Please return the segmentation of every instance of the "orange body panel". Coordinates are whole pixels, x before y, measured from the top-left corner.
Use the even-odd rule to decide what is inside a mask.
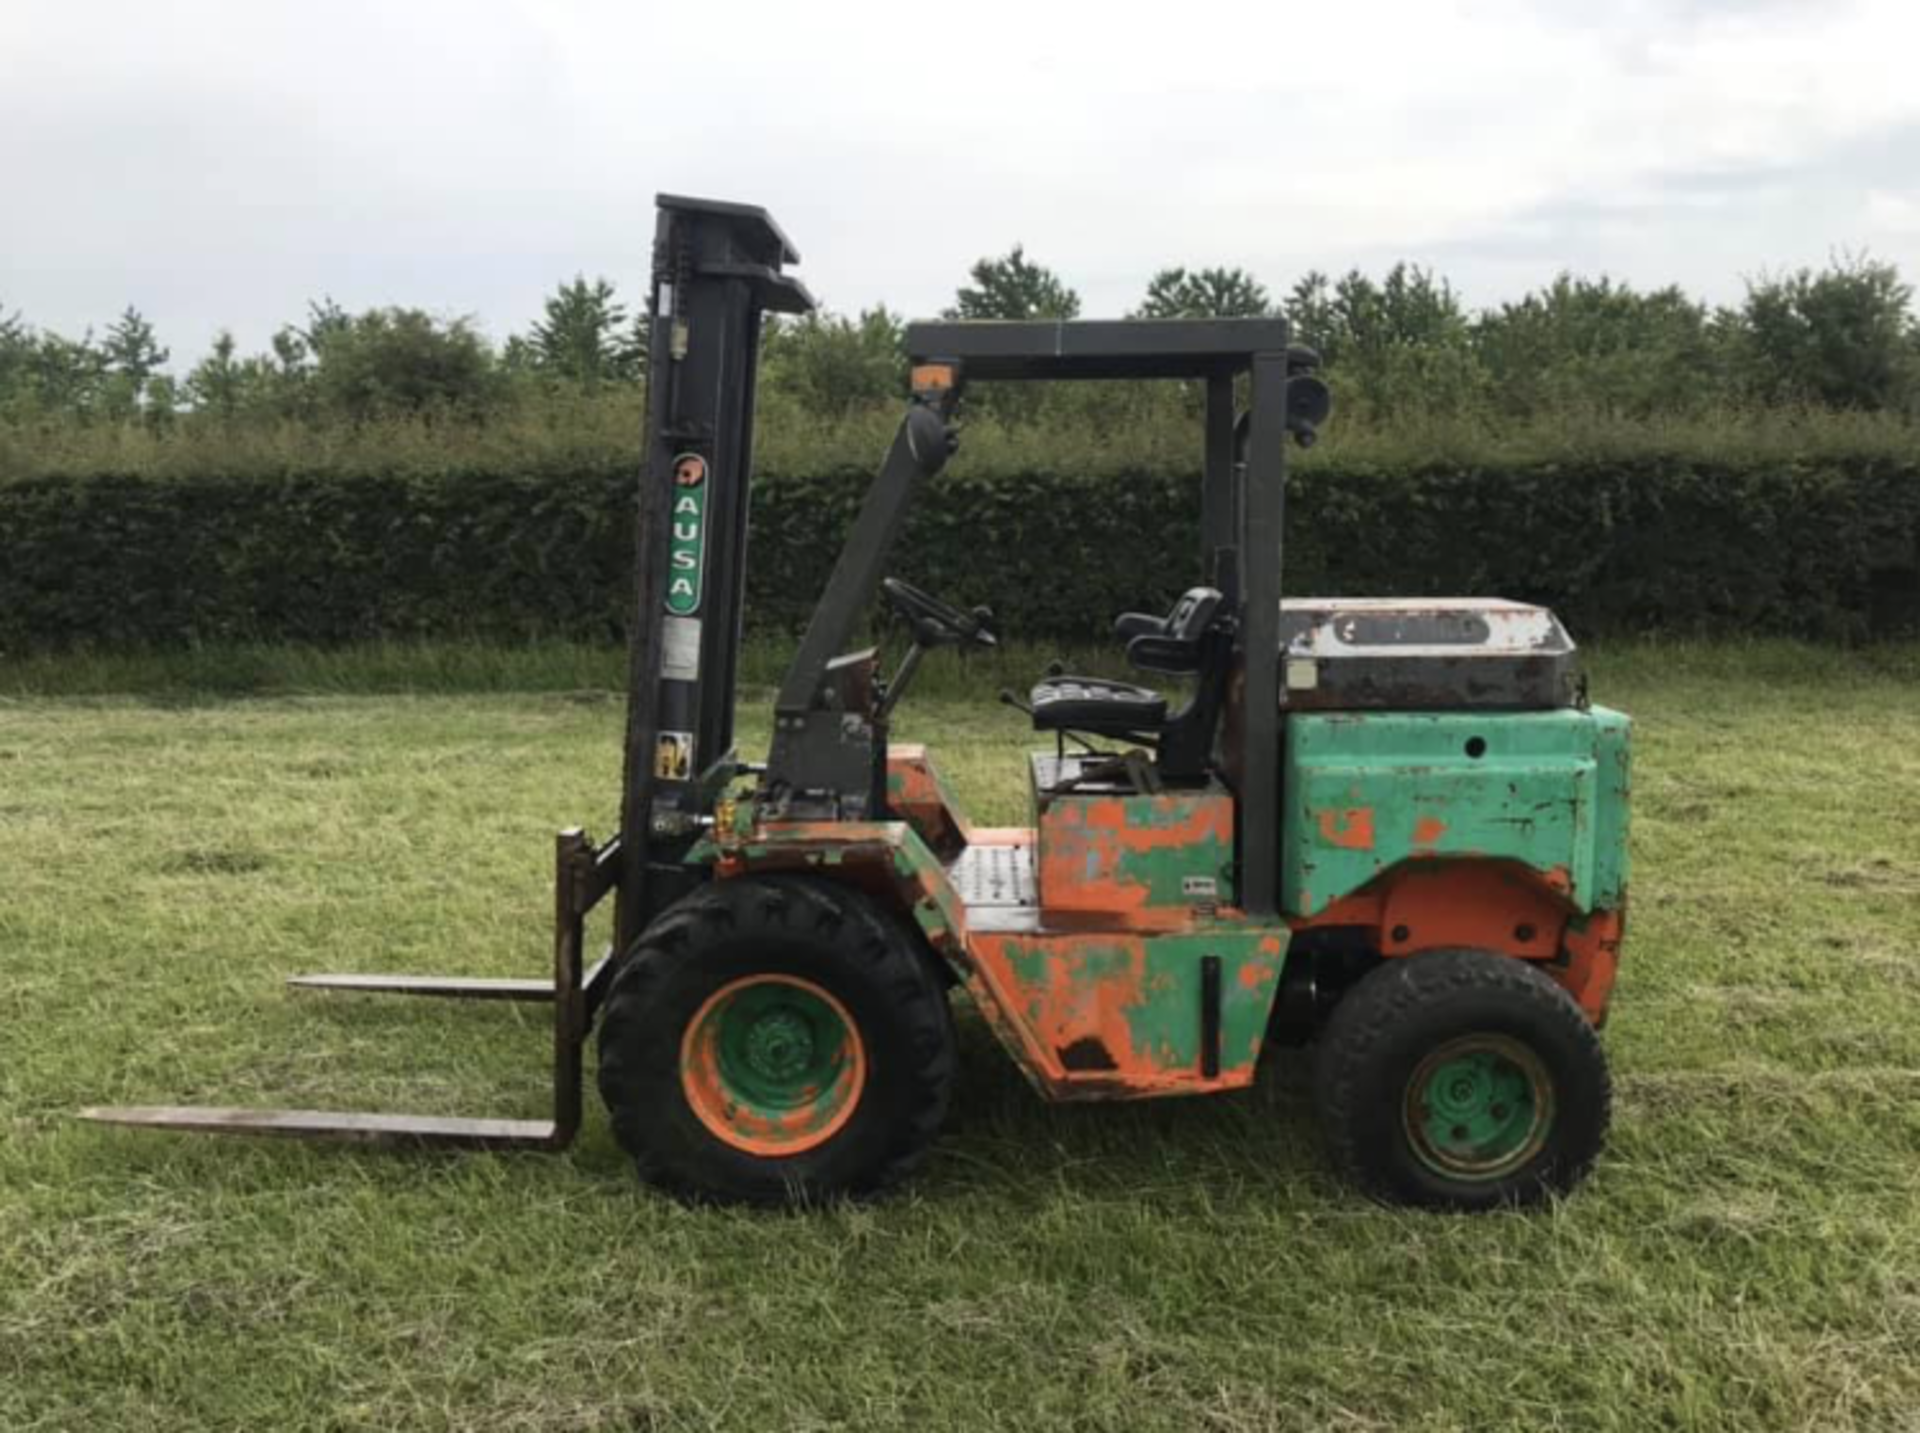
[[[1225,796],[1191,793],[1055,801],[1041,811],[1041,829],[971,827],[919,747],[892,749],[887,782],[895,821],[769,823],[733,832],[721,842],[716,871],[726,877],[752,870],[812,870],[870,891],[906,911],[966,986],[977,1008],[1034,1084],[1050,1098],[1133,1097],[1230,1089],[1252,1082],[1292,932],[1357,927],[1388,958],[1439,948],[1473,947],[1533,961],[1565,987],[1596,1024],[1605,1016],[1624,923],[1623,912],[1575,913],[1565,873],[1475,857],[1424,858],[1404,863],[1310,918],[1288,918],[1283,929],[1252,922],[1230,904],[1223,875],[1217,903],[1182,872],[1222,871],[1232,849],[1232,802]],[[967,848],[1028,848],[1035,842],[1037,906],[969,908],[955,889],[948,866]],[[1373,837],[1368,812],[1329,813],[1329,838],[1359,848]],[[1216,966],[1212,1050],[1203,1058],[1200,971]],[[1435,819],[1416,839],[1438,840]]]
[[[1004,1040],[1010,1037],[1039,1086],[1056,1098],[1203,1093],[1247,1086],[1253,1081],[1285,955],[1284,935],[1255,931],[1214,930],[1170,935],[1100,932],[1021,935],[981,932],[968,937],[974,963],[968,984],[977,1006],[997,1014],[996,1027]],[[1210,1074],[1201,1057],[1200,985],[1196,974],[1202,953],[1212,954],[1230,973],[1221,980],[1217,1064]]]
[[[1540,872],[1513,862],[1456,858],[1408,863],[1389,871],[1362,890],[1336,901],[1314,917],[1291,921],[1294,931],[1352,926],[1365,930],[1374,949],[1391,958],[1437,949],[1474,948],[1539,962],[1597,1025],[1604,1020],[1625,923],[1624,911],[1607,911],[1581,917],[1567,898],[1564,872]]]
[[[1233,802],[1224,792],[1060,799],[1049,802],[1040,812],[1038,881],[1040,905],[1047,911],[1096,913],[1121,925],[1176,929],[1190,920],[1194,898],[1180,884],[1188,876],[1207,882],[1205,889],[1217,898],[1228,879],[1233,840]]]

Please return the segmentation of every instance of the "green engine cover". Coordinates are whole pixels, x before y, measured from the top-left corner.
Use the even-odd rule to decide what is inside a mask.
[[[1628,717],[1607,708],[1531,712],[1295,714],[1286,721],[1282,850],[1284,899],[1289,913],[1309,917],[1409,858],[1470,857],[1514,860],[1559,879],[1580,911],[1617,908],[1627,881]]]

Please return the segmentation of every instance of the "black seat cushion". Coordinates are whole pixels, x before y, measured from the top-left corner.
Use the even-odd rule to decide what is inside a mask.
[[[1152,689],[1125,682],[1093,677],[1062,676],[1042,680],[1031,691],[1034,728],[1041,730],[1071,729],[1093,732],[1122,733],[1156,730],[1167,719],[1167,699]]]

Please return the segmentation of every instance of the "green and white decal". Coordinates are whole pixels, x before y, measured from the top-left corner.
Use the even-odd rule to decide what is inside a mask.
[[[688,617],[699,610],[703,581],[707,461],[695,453],[684,453],[673,459],[674,491],[672,504],[666,608],[672,614]]]

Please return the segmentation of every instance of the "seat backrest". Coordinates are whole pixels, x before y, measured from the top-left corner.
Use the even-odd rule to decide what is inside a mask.
[[[1184,669],[1197,674],[1188,700],[1162,724],[1156,764],[1163,776],[1172,781],[1204,777],[1211,765],[1219,719],[1231,673],[1234,641],[1233,625],[1218,621],[1224,597],[1217,589],[1204,588],[1191,590],[1169,618],[1170,630],[1178,619],[1181,631],[1192,634],[1183,640],[1170,635],[1162,640],[1167,646],[1191,654]],[[1130,659],[1139,660],[1130,646]]]
[[[1150,623],[1140,622],[1121,629],[1132,633],[1126,651],[1130,664],[1143,670],[1175,674],[1187,674],[1198,670],[1202,659],[1202,640],[1214,621],[1223,600],[1221,592],[1215,588],[1197,587],[1186,592],[1166,617]]]
[[[1167,635],[1178,640],[1197,642],[1208,628],[1223,599],[1221,591],[1208,587],[1196,587],[1185,593],[1170,613],[1166,623]]]

